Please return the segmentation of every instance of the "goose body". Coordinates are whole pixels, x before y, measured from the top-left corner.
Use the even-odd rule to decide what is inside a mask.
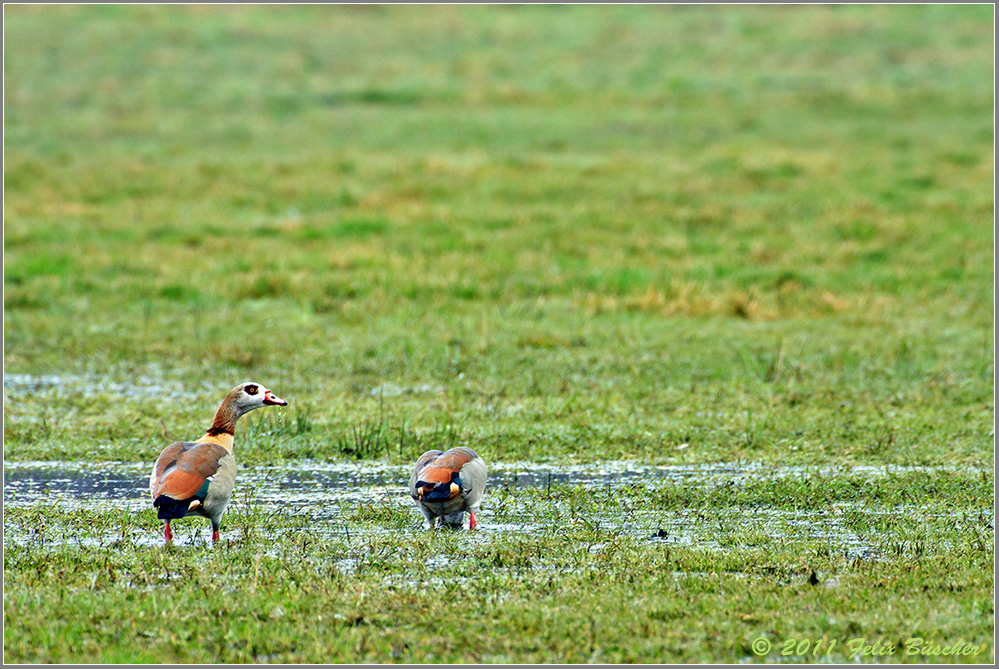
[[[469,530],[474,529],[477,524],[476,513],[479,509],[487,478],[487,468],[481,457],[469,447],[457,447],[444,452],[437,450],[428,451],[418,459],[410,479],[410,495],[427,520],[430,530],[437,526],[439,518],[446,527],[457,529],[463,526],[465,511],[470,514]]]
[[[254,409],[269,405],[286,406],[287,402],[276,396],[260,384],[249,382],[238,386],[228,393],[217,411],[213,425],[196,442],[175,442],[161,452],[153,468],[150,478],[150,491],[158,517],[165,522],[164,535],[166,542],[172,541],[171,521],[193,514],[205,517],[211,520],[213,542],[218,542],[220,524],[234,487],[236,475],[236,463],[233,451],[235,424],[239,417]]]

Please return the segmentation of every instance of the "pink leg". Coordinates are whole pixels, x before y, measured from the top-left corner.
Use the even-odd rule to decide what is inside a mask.
[[[165,526],[164,533],[165,543],[171,543],[173,539],[173,534],[170,527],[169,521],[166,521]]]
[[[213,530],[212,538],[213,544],[217,543],[220,539],[220,535],[218,530]]]
[[[477,524],[477,520],[475,515],[474,512],[470,512],[470,519],[469,530],[473,530],[476,528]]]

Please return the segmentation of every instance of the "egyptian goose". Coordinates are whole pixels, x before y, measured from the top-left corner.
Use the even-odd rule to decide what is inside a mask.
[[[458,530],[462,527],[466,510],[470,513],[469,529],[474,530],[477,525],[476,513],[479,507],[486,483],[487,469],[483,460],[469,447],[457,447],[444,452],[434,450],[424,453],[417,461],[410,480],[410,493],[417,507],[423,512],[431,530],[437,525],[438,517],[449,528]]]
[[[216,413],[213,424],[197,442],[176,442],[167,447],[160,453],[150,476],[150,490],[158,517],[165,521],[164,537],[167,544],[172,541],[171,520],[195,514],[210,518],[213,544],[219,540],[220,520],[228,504],[235,483],[236,467],[233,451],[235,425],[239,417],[255,409],[268,405],[287,406],[286,402],[258,383],[248,382],[236,387],[227,394]]]

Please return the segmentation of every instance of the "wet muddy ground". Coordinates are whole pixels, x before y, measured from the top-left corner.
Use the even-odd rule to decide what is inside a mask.
[[[5,462],[4,544],[22,615],[38,606],[42,593],[53,601],[69,592],[87,594],[101,621],[126,609],[138,628],[161,614],[134,610],[180,591],[196,599],[218,590],[209,611],[227,610],[226,615],[267,623],[267,635],[280,623],[297,640],[322,622],[332,639],[362,632],[361,620],[378,632],[421,624],[420,610],[440,604],[443,592],[493,617],[512,607],[517,622],[541,607],[551,619],[584,611],[587,617],[609,611],[601,624],[608,627],[623,616],[637,616],[639,626],[706,614],[712,626],[725,617],[736,597],[735,645],[725,651],[730,660],[756,660],[750,641],[770,632],[755,611],[771,605],[792,621],[805,620],[811,611],[850,607],[836,619],[862,619],[870,611],[897,610],[897,604],[882,601],[887,592],[908,592],[922,608],[914,614],[903,612],[903,626],[916,614],[944,641],[974,630],[977,645],[990,638],[991,629],[979,630],[990,611],[967,591],[993,563],[994,523],[990,470],[900,467],[773,467],[758,463],[650,466],[620,461],[587,464],[493,463],[477,531],[426,533],[424,520],[407,495],[409,466],[382,462],[303,462],[240,469],[233,498],[222,524],[221,543],[212,549],[208,521],[197,516],[174,522],[175,547],[167,550],[148,495],[147,463]],[[963,597],[959,610],[969,612],[960,624],[934,619],[940,596]],[[249,649],[246,660],[267,662],[284,656]],[[173,621],[139,642],[174,634]],[[402,644],[396,644],[377,658],[403,657]],[[634,630],[629,626],[618,647],[632,647]],[[566,634],[595,625],[584,616]],[[416,617],[400,624],[400,611],[412,609]],[[877,628],[876,633],[895,640],[897,633]],[[857,629],[836,630],[844,640]]]
[[[610,462],[593,465],[492,464],[480,521],[481,541],[505,532],[526,533],[540,529],[538,499],[516,494],[526,488],[600,490],[608,501],[637,483],[650,491],[665,485],[710,488],[785,477],[802,478],[847,474],[869,478],[914,471],[932,472],[934,468],[775,468],[756,463],[727,463],[708,465],[642,466],[626,462]],[[223,540],[233,530],[233,515],[252,504],[264,518],[281,515],[321,536],[350,536],[352,511],[358,508],[384,508],[388,514],[410,514],[410,524],[389,523],[383,528],[366,527],[364,531],[417,531],[424,523],[407,495],[408,466],[383,463],[301,463],[276,467],[241,468],[228,518],[223,521]],[[546,503],[544,523],[551,523],[552,515],[590,523],[652,541],[722,550],[747,533],[759,532],[770,538],[827,542],[849,558],[876,558],[877,548],[857,535],[844,520],[850,511],[920,515],[920,509],[896,506],[871,509],[852,502],[838,502],[820,510],[758,507],[719,514],[717,509],[686,508],[667,513],[645,509],[639,504],[580,512],[565,500]],[[4,464],[4,504],[7,509],[41,504],[80,510],[90,507],[136,513],[149,510],[147,465],[115,463],[28,462]],[[123,539],[120,531],[98,536],[49,530],[42,534],[16,527],[5,527],[4,545],[104,544]],[[195,518],[179,522],[178,541],[203,542],[207,521]],[[161,536],[134,528],[128,532],[128,540],[140,544],[160,542]]]

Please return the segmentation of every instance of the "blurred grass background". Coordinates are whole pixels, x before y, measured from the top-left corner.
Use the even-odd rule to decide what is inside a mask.
[[[197,437],[226,390],[251,377],[293,402],[284,416],[251,416],[240,457],[248,462],[301,457],[410,457],[441,439],[466,440],[490,458],[640,458],[652,461],[994,463],[994,7],[990,6],[410,6],[5,6],[4,369],[5,458],[152,459],[167,439]]]

